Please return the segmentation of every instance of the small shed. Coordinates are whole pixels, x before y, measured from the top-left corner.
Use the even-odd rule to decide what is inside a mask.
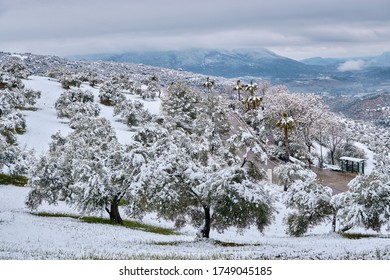
[[[365,159],[349,157],[342,157],[340,158],[341,166],[341,170],[344,172],[348,172],[360,174],[364,175]]]

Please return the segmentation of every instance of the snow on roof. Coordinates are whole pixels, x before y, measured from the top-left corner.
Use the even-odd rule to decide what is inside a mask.
[[[355,162],[363,162],[366,160],[364,159],[359,158],[347,157],[344,156],[339,158],[342,160],[345,160]]]

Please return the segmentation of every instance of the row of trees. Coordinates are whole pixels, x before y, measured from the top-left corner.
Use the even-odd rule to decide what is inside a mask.
[[[29,73],[24,65],[17,61],[11,61],[1,66],[0,75],[0,172],[5,172],[16,175],[22,175],[26,174],[33,157],[32,151],[27,151],[25,148],[18,146],[16,134],[23,133],[26,128],[26,120],[20,111],[34,105],[40,96],[40,92],[25,88],[21,78],[26,78]]]
[[[160,97],[161,93],[161,88],[159,78],[155,75],[151,75],[145,78],[134,81],[128,75],[122,74],[116,74],[108,79],[101,76],[95,72],[86,70],[76,73],[72,73],[66,70],[59,68],[53,68],[47,73],[48,77],[56,79],[59,81],[63,89],[67,90],[74,89],[79,89],[82,83],[88,83],[92,87],[100,85],[100,90],[99,98],[101,103],[109,106],[113,106],[125,99],[123,92],[127,92],[131,94],[135,94],[140,96],[144,99],[155,99],[156,96]]]

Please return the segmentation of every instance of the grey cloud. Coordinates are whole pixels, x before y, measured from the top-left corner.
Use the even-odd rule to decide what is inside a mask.
[[[215,46],[220,47],[266,47],[299,53],[312,47],[324,51],[328,45],[333,45],[335,50],[343,45],[350,48],[352,44],[365,44],[372,47],[377,42],[376,49],[390,50],[390,20],[389,16],[390,4],[388,0],[357,1],[353,0],[299,0],[295,1],[285,0],[264,1],[252,0],[232,0],[228,1],[192,0],[134,0],[130,1],[120,0],[107,1],[97,0],[78,1],[42,0],[23,1],[19,0],[4,0],[0,12],[0,50],[6,50],[11,48],[24,49],[28,51],[61,54],[133,50],[137,48],[160,48],[171,49],[190,46],[199,47]]]

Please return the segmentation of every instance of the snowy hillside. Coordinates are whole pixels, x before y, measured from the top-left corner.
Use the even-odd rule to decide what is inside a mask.
[[[331,233],[331,223],[327,222],[310,229],[308,233],[302,237],[289,237],[285,231],[284,219],[289,211],[282,202],[283,198],[282,186],[272,186],[272,195],[276,200],[277,213],[272,223],[261,233],[253,227],[239,233],[233,228],[221,233],[212,230],[212,240],[194,240],[198,229],[189,225],[184,227],[175,235],[163,235],[110,225],[91,224],[69,217],[43,217],[35,215],[24,205],[29,189],[12,186],[0,186],[0,259],[147,259],[151,258],[184,259],[360,259],[390,259],[390,239],[385,235],[357,228],[354,233],[369,234],[369,237],[349,239],[335,233]],[[37,111],[23,111],[27,124],[26,133],[18,136],[19,143],[35,150],[38,155],[48,152],[51,136],[58,131],[65,136],[71,131],[67,120],[56,118],[55,102],[63,91],[59,82],[46,77],[30,76],[28,80],[24,80],[26,87],[41,91],[41,97],[36,104]],[[123,144],[131,143],[132,130],[113,115],[113,108],[99,103],[101,115],[109,120],[115,129],[119,142]],[[80,215],[60,200],[57,206],[45,204],[41,205],[36,212],[59,213],[69,215]],[[147,100],[131,95],[126,95],[127,98],[136,99],[144,103],[145,107],[152,113],[160,112],[160,100]],[[158,220],[155,214],[149,214],[143,218],[143,223],[172,228],[173,224],[164,220]],[[98,101],[99,90],[83,83],[80,89],[91,90]],[[101,217],[107,214],[102,211]]]
[[[38,108],[38,112],[29,111],[25,111],[27,122],[27,132],[24,134],[19,136],[20,145],[26,145],[28,148],[33,149],[39,154],[43,153],[48,150],[48,145],[51,140],[51,135],[55,134],[57,131],[61,131],[64,135],[71,131],[65,119],[58,119],[54,105],[60,95],[64,90],[62,89],[60,84],[56,81],[47,77],[33,76],[28,80],[24,81],[26,86],[26,87],[41,91],[42,95],[35,106]],[[100,111],[101,116],[108,119],[115,128],[116,130],[119,141],[124,144],[129,143],[130,139],[130,135],[129,128],[124,124],[118,120],[119,118],[113,116],[113,108],[99,103]],[[148,109],[155,114],[159,112],[160,108],[160,104],[158,100],[154,101],[145,101],[140,98],[136,98],[148,105]],[[97,101],[98,99],[99,90],[91,87],[86,84],[82,84],[81,89],[86,90],[91,90],[94,94]]]

